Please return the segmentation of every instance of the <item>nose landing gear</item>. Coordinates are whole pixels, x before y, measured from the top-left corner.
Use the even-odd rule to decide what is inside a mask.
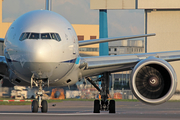
[[[34,85],[39,87],[39,90],[36,94],[37,97],[38,95],[38,99],[37,100],[33,100],[32,104],[31,105],[31,109],[33,113],[37,113],[38,112],[38,108],[41,108],[41,112],[44,113],[46,113],[48,110],[48,104],[46,100],[42,100],[42,97],[44,93],[48,93],[46,92],[41,88],[44,86],[45,86],[45,82],[43,80],[39,80],[33,81],[35,80],[32,81],[31,79],[32,83],[34,83]],[[33,84],[31,84],[31,88],[33,85]]]

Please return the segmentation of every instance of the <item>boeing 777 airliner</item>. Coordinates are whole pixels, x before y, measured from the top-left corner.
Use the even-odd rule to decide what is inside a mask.
[[[109,77],[110,73],[128,70],[132,70],[130,84],[131,89],[136,98],[143,102],[150,104],[160,104],[170,99],[176,90],[177,82],[176,72],[168,62],[180,60],[180,51],[163,52],[155,53],[129,54],[125,55],[107,56],[85,57],[80,57],[78,50],[79,46],[88,45],[98,43],[135,38],[153,36],[156,34],[136,35],[121,37],[107,38],[83,41],[78,41],[76,33],[70,23],[60,15],[54,12],[46,10],[36,10],[27,13],[21,16],[12,23],[7,32],[5,38],[1,38],[0,41],[4,43],[4,56],[0,56],[1,61],[0,64],[0,76],[7,78],[13,83],[17,85],[29,86],[33,87],[34,86],[39,87],[39,91],[37,92],[38,100],[33,100],[32,105],[32,112],[38,112],[38,108],[41,108],[41,112],[47,112],[48,108],[46,100],[42,100],[43,90],[43,86],[65,86],[75,84],[79,79],[85,78],[101,93],[101,101],[97,100],[94,101],[94,113],[98,113],[102,110],[106,110],[111,113],[115,113],[115,101],[113,100],[108,101],[109,87]],[[101,75],[102,89],[99,88],[89,77],[95,75]]]

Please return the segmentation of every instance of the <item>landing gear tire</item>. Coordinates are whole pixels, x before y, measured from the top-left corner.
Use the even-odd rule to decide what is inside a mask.
[[[94,100],[94,113],[100,113],[100,101],[98,100]]]
[[[43,100],[41,103],[41,112],[43,113],[47,113],[48,107],[48,105],[46,100]]]
[[[38,104],[37,100],[33,100],[31,107],[33,113],[37,113],[38,111]]]
[[[109,113],[115,113],[115,100],[110,100],[109,109]]]

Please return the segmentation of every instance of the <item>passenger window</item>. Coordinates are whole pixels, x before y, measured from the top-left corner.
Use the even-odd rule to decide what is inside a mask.
[[[39,39],[39,33],[31,33],[30,37],[28,38],[31,39]]]
[[[41,33],[41,39],[51,39],[50,35],[48,34],[50,33]]]
[[[57,40],[55,33],[49,33],[51,34],[51,38]]]
[[[31,33],[22,33],[22,35],[21,35],[19,40],[22,40],[20,41],[27,39],[28,39],[28,38],[30,34]]]
[[[58,33],[55,33],[58,40],[59,41],[61,41],[61,39]]]

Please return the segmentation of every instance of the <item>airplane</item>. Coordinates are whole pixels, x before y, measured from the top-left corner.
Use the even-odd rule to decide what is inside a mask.
[[[0,76],[4,78],[8,78],[11,82],[17,85],[36,87],[40,88],[36,94],[38,98],[32,101],[31,108],[32,112],[34,113],[38,112],[38,108],[41,108],[41,112],[46,113],[48,110],[47,100],[42,100],[42,96],[46,92],[42,89],[46,86],[67,86],[72,85],[83,78],[87,79],[100,93],[101,97],[101,100],[94,100],[94,113],[100,113],[101,110],[109,111],[109,113],[115,113],[115,100],[108,100],[109,92],[109,80],[110,73],[131,70],[130,88],[137,99],[145,103],[153,105],[164,103],[170,99],[176,90],[177,82],[176,74],[173,68],[168,62],[171,62],[180,60],[180,51],[176,51],[158,52],[150,53],[130,54],[110,56],[103,56],[81,57],[78,50],[80,46],[122,40],[142,37],[155,36],[155,34],[134,35],[128,36],[95,39],[93,40],[78,41],[77,36],[71,24],[62,16],[54,12],[46,10],[35,10],[24,14],[14,21],[7,31],[5,38],[1,38],[0,41],[4,43],[4,56],[0,56]],[[100,89],[90,77],[95,75],[101,75],[100,79],[102,84]]]

